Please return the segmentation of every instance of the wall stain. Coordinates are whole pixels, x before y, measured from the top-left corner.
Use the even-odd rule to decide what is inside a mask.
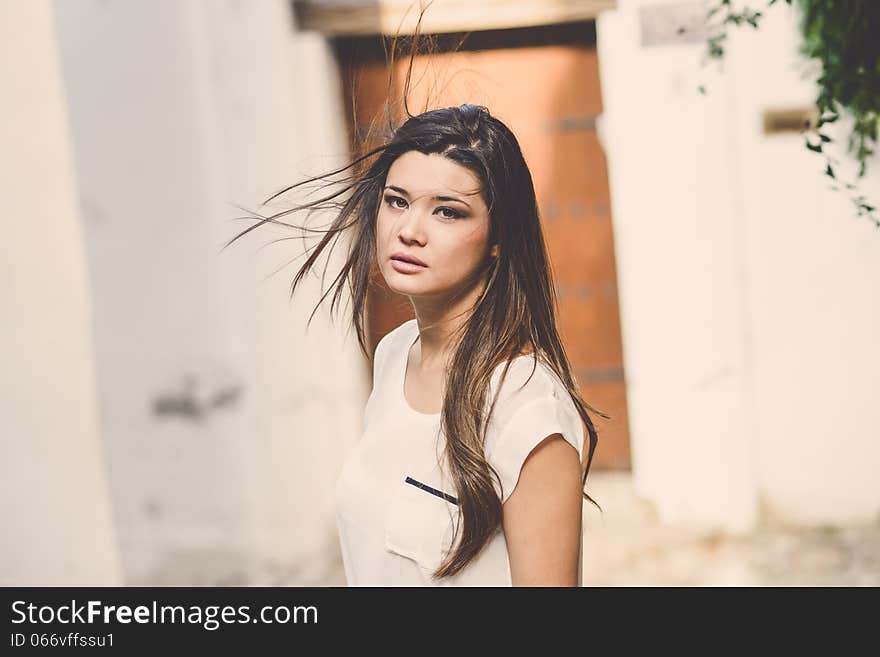
[[[205,392],[201,391],[205,387],[193,373],[186,373],[181,386],[175,391],[160,393],[153,399],[152,406],[153,415],[160,417],[177,416],[191,421],[200,423],[216,409],[229,408],[234,407],[241,398],[243,391],[243,385],[236,383],[228,383],[211,386],[213,390]]]

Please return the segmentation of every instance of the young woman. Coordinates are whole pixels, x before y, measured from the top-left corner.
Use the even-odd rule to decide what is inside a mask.
[[[385,144],[356,159],[349,168],[375,158],[332,195],[264,219],[235,237],[297,209],[336,208],[337,216],[293,281],[293,290],[332,238],[351,231],[348,257],[337,279],[334,306],[346,282],[351,292],[353,322],[364,353],[365,298],[371,275],[380,274],[389,288],[411,300],[415,316],[381,338],[373,354],[373,388],[365,407],[363,435],[346,459],[335,488],[338,528],[347,583],[354,586],[443,586],[580,585],[582,562],[582,498],[592,500],[583,490],[598,437],[586,409],[607,417],[581,400],[555,325],[555,295],[531,176],[514,134],[484,107],[466,104],[410,115]]]

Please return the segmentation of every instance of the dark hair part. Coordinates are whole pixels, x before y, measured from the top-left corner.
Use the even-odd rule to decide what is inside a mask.
[[[517,140],[509,128],[482,106],[469,104],[426,111],[413,116],[406,105],[413,60],[418,49],[418,26],[403,91],[406,120],[379,146],[365,150],[344,167],[291,185],[266,199],[264,204],[295,188],[322,180],[320,189],[333,188],[329,194],[269,216],[254,215],[260,220],[231,239],[223,248],[268,222],[309,232],[324,233],[292,280],[290,296],[332,240],[330,255],[340,235],[350,235],[346,259],[333,283],[335,287],[330,310],[332,315],[347,285],[352,300],[351,317],[362,351],[367,355],[365,332],[367,290],[376,277],[376,220],[388,171],[395,160],[408,151],[441,155],[471,170],[482,183],[481,193],[490,213],[489,244],[499,244],[499,255],[488,259],[480,275],[485,276],[485,289],[456,337],[441,413],[441,429],[446,437],[445,457],[461,510],[454,534],[461,528],[461,539],[433,574],[435,578],[457,574],[481,552],[502,520],[502,505],[492,481],[501,479],[486,459],[483,448],[485,431],[496,400],[486,413],[491,377],[496,367],[504,362],[503,382],[512,358],[527,352],[548,366],[570,394],[589,436],[589,451],[581,485],[585,486],[598,437],[588,411],[610,418],[582,400],[556,327],[556,297],[532,179]],[[304,209],[309,217],[315,211],[331,210],[334,217],[328,229],[318,230],[281,221],[284,216]],[[308,323],[331,290],[325,291],[309,317]],[[601,510],[598,504],[582,489],[583,496]],[[386,108],[391,122],[390,96]]]

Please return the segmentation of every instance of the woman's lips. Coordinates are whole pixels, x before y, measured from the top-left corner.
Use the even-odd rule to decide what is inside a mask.
[[[418,265],[414,263],[396,259],[391,259],[391,265],[395,270],[401,273],[411,274],[412,273],[418,273],[426,268],[426,266]]]

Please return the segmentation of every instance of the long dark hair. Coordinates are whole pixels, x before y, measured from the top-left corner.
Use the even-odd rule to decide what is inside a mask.
[[[255,215],[258,221],[231,239],[223,248],[267,222],[323,235],[292,280],[290,295],[329,245],[331,255],[339,236],[348,236],[347,257],[334,281],[331,316],[347,288],[352,302],[351,318],[362,351],[368,355],[365,327],[367,293],[376,276],[376,220],[388,171],[395,159],[410,151],[444,156],[477,174],[490,217],[489,244],[499,244],[499,255],[486,261],[484,291],[457,335],[447,377],[440,427],[446,437],[445,458],[459,502],[460,515],[455,530],[462,529],[461,539],[433,575],[437,578],[456,574],[478,555],[502,520],[502,505],[492,481],[501,479],[486,459],[483,448],[486,428],[494,406],[486,407],[492,373],[503,362],[502,383],[512,358],[527,353],[549,367],[558,377],[575,404],[589,436],[589,451],[581,485],[585,486],[598,438],[588,410],[608,419],[581,398],[556,327],[556,297],[531,174],[513,132],[484,106],[469,104],[428,110],[413,116],[406,104],[416,47],[415,41],[404,88],[405,121],[396,128],[392,125],[384,144],[365,150],[344,167],[291,185],[268,198],[264,204],[295,188],[320,181],[320,189],[333,188],[329,194],[268,216]],[[281,219],[297,211],[315,212],[329,209],[334,217],[328,229],[292,225]],[[323,293],[308,321],[328,295],[330,289]],[[582,489],[583,496],[601,510],[598,504]]]

